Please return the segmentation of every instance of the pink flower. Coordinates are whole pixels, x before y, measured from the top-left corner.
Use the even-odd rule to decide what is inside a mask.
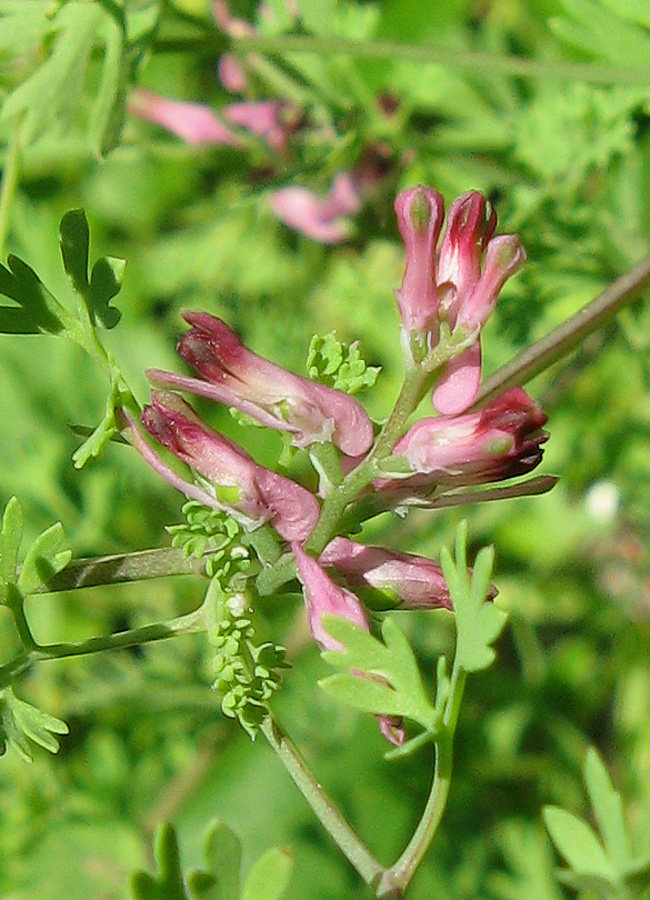
[[[298,543],[292,543],[292,550],[296,558],[300,578],[305,588],[304,598],[310,631],[314,639],[323,650],[343,651],[344,647],[325,630],[322,623],[323,615],[341,616],[369,632],[368,623],[362,605],[354,594],[332,582],[318,562],[306,553]]]
[[[180,338],[177,347],[179,354],[207,380],[186,377],[151,369],[147,375],[155,384],[187,391],[235,407],[268,427],[289,432],[297,446],[306,446],[312,443],[332,441],[348,456],[364,455],[373,442],[373,426],[363,407],[349,395],[313,381],[293,374],[248,350],[230,328],[221,320],[206,313],[186,312],[183,317],[193,327]]]
[[[361,207],[361,197],[354,178],[348,173],[341,173],[334,179],[329,195],[324,198],[320,198],[307,188],[295,186],[283,188],[272,193],[269,198],[270,205],[278,218],[286,225],[317,241],[330,244],[339,243],[350,237],[351,227],[345,216],[357,214]]]
[[[365,545],[340,536],[335,538],[326,546],[319,559],[321,565],[332,567],[344,577],[346,583],[357,590],[362,591],[361,596],[370,602],[379,593],[378,600],[403,609],[419,609],[452,608],[449,592],[440,564],[429,559],[415,555],[402,553],[379,547]],[[493,599],[498,592],[492,585],[488,599]],[[367,599],[364,589],[371,593]]]
[[[394,481],[381,480],[374,483],[380,489],[393,489],[399,494],[412,493],[411,488],[425,487],[429,489],[438,484],[468,484],[492,482],[528,472],[538,465],[542,457],[541,444],[547,440],[548,434],[541,429],[548,419],[539,406],[520,388],[512,388],[478,412],[454,417],[425,418],[415,423],[393,448],[393,456],[405,456],[415,475],[404,480]]]
[[[434,189],[419,187],[402,191],[397,197],[394,204],[400,233],[405,244],[406,258],[405,269],[400,289],[395,291],[404,327],[407,331],[421,331],[430,328],[438,312],[439,302],[436,274],[436,248],[444,214],[443,199]]]
[[[135,423],[126,416],[130,428],[129,439],[155,471],[187,496],[211,507],[228,511],[251,530],[269,521],[279,534],[287,540],[305,540],[314,528],[320,513],[318,501],[309,491],[293,481],[256,464],[242,449],[204,424],[194,412],[179,396],[169,392],[152,394],[151,406],[145,407],[141,419],[143,425],[152,436],[192,469],[198,484],[184,480],[159,459],[141,435]]]
[[[340,652],[344,650],[343,646],[327,632],[322,623],[322,616],[327,615],[340,616],[369,632],[369,627],[362,605],[354,594],[332,582],[318,562],[306,553],[298,543],[292,543],[292,550],[296,558],[299,576],[304,586],[304,598],[310,631],[314,639],[322,649]],[[378,716],[381,731],[385,738],[398,746],[404,742],[404,731],[400,718],[393,716]],[[361,673],[359,677],[378,677]]]
[[[466,409],[475,398],[480,382],[481,367],[480,330],[492,311],[503,284],[525,261],[525,253],[517,235],[493,236],[496,225],[496,213],[480,192],[471,191],[457,199],[450,209],[438,257],[436,251],[443,213],[442,198],[432,189],[420,186],[400,193],[395,202],[398,225],[406,247],[406,265],[401,287],[396,293],[405,332],[427,332],[429,346],[434,349],[440,338],[440,321],[446,321],[453,336],[462,339],[476,334],[476,341],[448,362],[433,393],[433,404],[441,414],[454,415]]]
[[[156,123],[190,144],[220,144],[240,148],[245,145],[242,137],[227,126],[226,122],[243,129],[258,137],[263,138],[273,149],[282,150],[286,146],[288,130],[283,121],[284,104],[278,101],[256,101],[232,103],[222,108],[220,117],[209,107],[200,103],[170,100],[144,88],[136,88],[130,97],[128,107],[131,115]]]
[[[365,588],[380,593],[384,599],[403,609],[419,608],[424,609],[444,607],[450,609],[451,603],[448,588],[439,564],[418,556],[391,551],[380,547],[372,547],[337,536],[325,548],[319,559],[320,565],[331,566],[344,576],[347,583],[356,588]]]

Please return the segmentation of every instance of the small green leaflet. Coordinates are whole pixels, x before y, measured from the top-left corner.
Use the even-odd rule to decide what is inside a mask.
[[[441,565],[450,593],[455,616],[457,637],[455,665],[468,673],[483,670],[493,662],[495,655],[492,645],[501,632],[507,619],[507,614],[493,603],[487,600],[490,584],[493,560],[493,548],[483,548],[477,555],[471,579],[468,572],[466,547],[467,541],[467,521],[462,521],[458,528],[455,541],[455,562],[446,548],[441,551]]]
[[[569,865],[569,869],[560,871],[559,876],[562,881],[578,891],[588,891],[604,899],[616,896],[645,897],[650,886],[650,860],[633,860],[620,794],[614,788],[606,767],[595,749],[590,747],[586,756],[583,773],[599,833],[583,819],[558,806],[546,806],[543,811],[544,821],[553,843]]]
[[[88,275],[89,253],[89,227],[84,211],[78,208],[65,213],[60,224],[60,244],[64,267],[74,290],[83,300],[94,323],[99,320],[107,329],[113,328],[119,321],[121,314],[117,309],[109,305],[111,300],[119,293],[126,264],[124,260],[106,256],[95,261],[89,280]]]
[[[111,388],[106,403],[104,415],[101,421],[90,433],[84,442],[74,452],[72,458],[75,468],[80,469],[92,458],[96,458],[109,442],[120,435],[120,427],[116,418],[116,412],[129,402],[131,396],[123,396],[121,389],[121,372],[111,360],[109,364],[111,368]]]
[[[409,643],[393,618],[387,618],[382,625],[383,643],[360,627],[340,617],[323,616],[323,623],[328,632],[345,646],[344,652],[323,652],[323,658],[331,665],[343,671],[320,680],[319,685],[331,696],[364,711],[376,714],[403,716],[419,724],[427,731],[434,731],[438,716],[424,689],[415,657]],[[360,671],[360,675],[352,674],[350,670]]]
[[[10,253],[6,267],[0,263],[0,294],[14,300],[19,306],[0,305],[0,333],[11,334],[37,334],[42,332],[57,334],[63,330],[66,317],[65,311],[43,284],[32,268],[19,258]]]
[[[7,502],[0,526],[0,603],[10,608],[15,615],[22,614],[24,599],[44,584],[67,565],[71,557],[71,552],[62,548],[64,536],[61,524],[57,522],[38,536],[28,551],[22,567],[18,563],[19,553],[24,524],[22,511],[18,500],[14,497]],[[5,683],[0,686],[0,756],[4,755],[8,746],[12,746],[25,761],[32,761],[31,741],[54,753],[58,752],[59,744],[54,734],[68,734],[68,727],[65,722],[37,708],[15,696],[13,688]]]
[[[168,823],[162,824],[158,830],[155,841],[155,856],[158,869],[157,877],[141,871],[132,876],[131,889],[134,900],[280,900],[288,885],[292,867],[292,858],[284,848],[272,848],[261,856],[252,867],[241,889],[240,887],[241,847],[238,838],[229,828],[218,821],[213,821],[207,830],[204,849],[205,869],[191,871],[186,882],[183,876],[177,836],[174,827]]]
[[[117,324],[122,314],[109,303],[120,292],[125,265],[125,260],[106,256],[96,260],[89,278],[88,273],[90,236],[84,210],[76,209],[64,214],[60,224],[60,246],[64,267],[72,287],[82,304],[93,325],[100,323],[109,330]],[[15,334],[64,333],[73,340],[80,341],[79,323],[69,309],[65,307],[52,295],[29,265],[15,255],[9,255],[6,267],[0,264],[0,294],[16,302],[16,306],[0,305],[0,333]]]
[[[6,602],[10,591],[14,597],[16,588],[21,597],[26,597],[45,584],[52,577],[66,567],[71,557],[71,551],[63,548],[64,535],[61,523],[55,523],[38,536],[28,551],[21,569],[18,572],[18,556],[23,530],[23,515],[18,501],[14,496],[8,502],[5,508],[0,529],[0,602]]]
[[[358,341],[349,344],[339,341],[333,332],[321,337],[315,334],[312,338],[308,349],[307,366],[309,377],[326,385],[350,394],[355,394],[365,389],[373,387],[381,370],[380,367],[367,366],[360,354]]]
[[[30,741],[53,753],[58,751],[59,743],[54,734],[67,734],[69,730],[65,722],[17,698],[11,687],[0,688],[0,756],[4,755],[9,745],[27,762],[31,762],[33,758]]]

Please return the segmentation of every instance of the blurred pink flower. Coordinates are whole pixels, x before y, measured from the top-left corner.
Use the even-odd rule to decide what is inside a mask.
[[[210,507],[227,511],[249,528],[253,529],[269,521],[281,537],[290,540],[305,540],[310,534],[318,519],[320,511],[318,501],[309,491],[289,479],[256,464],[243,449],[208,427],[179,396],[170,392],[152,393],[151,405],[144,408],[141,420],[147,431],[159,442],[190,467],[198,483],[187,481],[162,462],[142,436],[135,422],[124,414],[130,427],[128,437],[146,461],[157,473],[187,496]]]
[[[151,369],[147,374],[154,384],[186,391],[235,407],[266,426],[290,433],[295,444],[303,447],[315,442],[333,441],[346,455],[355,456],[365,453],[374,441],[372,424],[361,404],[345,393],[292,373],[248,350],[233,331],[221,320],[206,313],[185,311],[184,318],[193,327],[178,340],[177,349],[182,358],[196,369],[206,380],[182,376]]]
[[[325,198],[320,198],[307,188],[296,186],[286,187],[272,193],[269,197],[271,207],[279,219],[286,225],[317,241],[330,244],[339,243],[349,238],[352,232],[351,226],[345,217],[358,213],[362,206],[361,196],[354,177],[349,173],[344,172],[335,177],[329,194]]]
[[[439,254],[436,249],[442,221],[443,207],[441,196],[432,189],[420,186],[400,193],[394,202],[398,224],[406,249],[406,262],[402,285],[396,293],[405,332],[428,332],[428,344],[433,349],[440,339],[440,322],[445,321],[453,334],[463,337],[476,334],[476,342],[448,362],[433,392],[433,404],[444,415],[456,415],[472,404],[478,390],[481,372],[480,330],[492,311],[503,284],[525,261],[525,252],[517,235],[493,236],[496,225],[496,214],[484,195],[472,190],[456,200],[450,208]]]
[[[413,488],[431,488],[436,485],[488,483],[526,473],[538,465],[543,453],[541,446],[549,436],[542,428],[548,419],[539,406],[520,388],[512,388],[477,412],[453,417],[425,418],[415,423],[393,448],[393,455],[406,457],[414,475],[402,480],[376,480],[376,488],[392,490],[401,495],[413,493]]]
[[[228,127],[227,122],[263,139],[277,151],[286,148],[288,130],[282,115],[285,104],[279,101],[256,101],[231,103],[223,107],[219,116],[207,106],[199,103],[171,100],[145,88],[136,88],[129,99],[128,110],[135,117],[153,122],[191,144],[218,144],[241,148],[246,144],[242,136]]]

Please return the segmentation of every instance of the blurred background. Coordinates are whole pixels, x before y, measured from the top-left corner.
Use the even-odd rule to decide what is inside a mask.
[[[58,221],[69,208],[84,207],[91,227],[91,261],[106,253],[129,261],[118,305],[123,321],[104,338],[141,402],[147,402],[146,367],[183,370],[173,351],[183,308],[201,308],[224,318],[253,350],[303,375],[311,334],[335,331],[383,371],[366,404],[377,419],[388,413],[402,379],[394,289],[400,282],[404,258],[391,205],[397,191],[420,182],[438,188],[447,203],[471,188],[485,192],[496,205],[500,232],[520,232],[529,262],[507,286],[483,337],[486,374],[567,318],[650,250],[650,8],[641,0],[438,0],[270,0],[266,2],[0,0],[0,157],[4,172],[0,206],[0,245],[28,262],[55,295],[68,290],[58,251]],[[566,895],[552,877],[556,863],[541,822],[541,805],[554,802],[586,815],[581,768],[588,745],[597,745],[622,793],[638,853],[650,853],[650,428],[649,375],[650,308],[642,297],[527,388],[548,413],[550,436],[541,472],[562,476],[548,496],[374,520],[364,537],[435,558],[466,516],[474,548],[495,543],[499,602],[512,614],[494,667],[470,680],[458,732],[454,782],[444,824],[409,893],[410,898],[553,900]],[[221,716],[210,688],[210,650],[202,636],[188,636],[137,649],[37,665],[18,680],[19,695],[70,723],[57,757],[38,749],[30,766],[10,752],[0,760],[0,897],[83,900],[128,898],[128,873],[151,864],[151,835],[164,818],[177,824],[184,862],[199,865],[204,827],[216,815],[243,838],[245,867],[270,845],[290,845],[296,858],[289,896],[303,900],[355,900],[372,896],[325,836],[270,749]],[[181,498],[151,472],[129,447],[114,445],[80,472],[70,462],[79,440],[68,425],[99,422],[109,385],[82,352],[55,337],[0,336],[0,502],[17,494],[25,512],[27,540],[61,520],[75,557],[123,552],[168,544],[165,525],[181,521]],[[299,599],[293,604],[261,603],[260,628],[289,645],[293,664],[274,709],[319,776],[382,862],[393,860],[416,822],[428,787],[431,750],[388,764],[375,721],[332,704],[315,685],[326,668],[303,632]],[[31,598],[27,611],[39,641],[75,640],[156,621],[196,608],[206,585],[184,578]],[[399,614],[431,683],[436,657],[452,647],[453,629],[444,612]],[[200,409],[211,423],[242,440],[260,462],[275,464],[281,444],[206,405]],[[9,617],[0,608],[0,665],[17,650]],[[288,36],[314,39],[307,49],[292,48]],[[267,41],[257,48],[238,44],[242,36]]]

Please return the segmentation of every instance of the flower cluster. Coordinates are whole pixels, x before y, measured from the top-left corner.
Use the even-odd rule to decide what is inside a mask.
[[[402,285],[396,293],[402,319],[405,346],[408,350],[415,341],[429,349],[438,347],[444,326],[454,343],[467,342],[467,348],[449,358],[433,393],[433,405],[442,415],[454,415],[467,409],[477,395],[481,372],[480,330],[491,313],[503,284],[525,262],[525,252],[517,234],[493,237],[497,219],[489,201],[477,191],[470,191],[456,200],[451,206],[439,253],[437,248],[444,212],[443,199],[434,189],[419,186],[400,193],[395,202],[399,229],[406,246],[406,262]]]
[[[345,491],[349,481],[324,480],[318,497],[300,483],[257,464],[243,449],[205,424],[177,392],[188,393],[236,408],[262,425],[287,434],[295,447],[315,453],[316,445],[327,445],[357,486],[345,499],[344,508],[370,492],[380,493],[388,508],[431,496],[433,490],[493,482],[530,471],[541,461],[546,416],[521,388],[512,388],[477,412],[465,412],[475,397],[480,375],[480,330],[493,308],[501,286],[523,261],[524,251],[515,235],[494,236],[496,217],[485,197],[473,190],[453,203],[439,252],[437,246],[443,215],[442,198],[432,189],[419,187],[401,192],[394,205],[406,249],[406,265],[401,287],[396,293],[402,319],[406,366],[425,385],[438,378],[432,399],[442,415],[421,419],[387,443],[376,442],[373,424],[358,401],[342,391],[292,373],[250,351],[221,319],[203,312],[184,312],[189,329],[178,341],[177,352],[197,373],[191,377],[152,369],[147,373],[154,389],[140,420],[147,433],[190,468],[192,478],[185,477],[159,457],[135,420],[125,412],[128,438],[155,470],[190,499],[228,513],[249,531],[269,522],[295,558],[295,572],[302,584],[309,625],[314,639],[323,649],[341,649],[323,624],[323,615],[340,615],[367,631],[370,623],[362,599],[370,608],[451,609],[450,594],[439,565],[429,559],[362,544],[338,534],[341,517],[327,524],[330,493]],[[383,734],[397,744],[405,738],[400,721],[379,716]],[[425,347],[418,361],[411,350]],[[430,359],[437,360],[437,369],[428,369]]]

